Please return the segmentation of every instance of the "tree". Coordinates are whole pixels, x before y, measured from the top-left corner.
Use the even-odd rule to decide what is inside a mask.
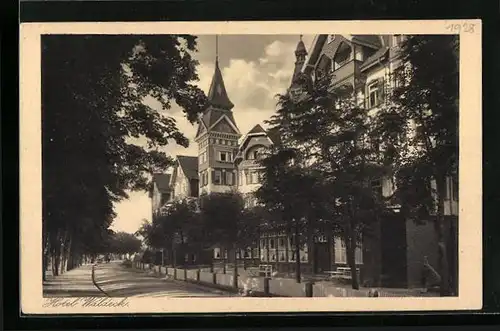
[[[459,82],[458,37],[454,35],[410,36],[402,43],[400,55],[404,64],[394,77],[395,85],[388,97],[385,105],[377,115],[373,132],[386,146],[385,153],[391,160],[392,166],[397,176],[396,195],[402,203],[402,211],[409,217],[416,219],[434,219],[435,230],[438,238],[439,273],[441,274],[441,295],[448,295],[457,289],[448,270],[449,260],[444,232],[445,228],[444,202],[447,195],[447,179],[456,178],[458,171],[458,96]]]
[[[123,232],[118,232],[113,235],[111,243],[110,252],[122,255],[136,253],[140,251],[142,244],[141,240],[134,235],[129,233]]]
[[[173,202],[166,210],[164,214],[159,217],[157,221],[161,230],[163,240],[171,244],[172,246],[172,252],[174,257],[173,261],[175,265],[176,248],[180,245],[185,251],[191,246],[195,246],[202,241],[202,226],[200,222],[200,217],[197,211],[197,205],[195,200],[191,199],[182,199]]]
[[[296,266],[296,281],[301,283],[301,270],[300,251],[306,242],[304,238],[303,233],[311,228],[313,220],[312,215],[313,203],[315,195],[316,180],[314,176],[306,173],[302,167],[302,162],[299,151],[281,144],[272,147],[260,161],[264,168],[261,186],[256,192],[256,196],[265,209],[269,210],[269,216],[263,225],[261,232],[269,232],[285,230],[289,238],[293,238]]]
[[[224,251],[222,257],[224,261],[223,267],[225,272],[226,268],[225,253],[226,250],[232,251],[234,255],[234,286],[237,287],[238,270],[237,265],[237,250],[247,243],[245,237],[252,234],[244,232],[249,229],[244,221],[244,198],[237,192],[227,192],[223,193],[212,193],[200,196],[200,210],[202,219],[208,240],[215,245],[221,245]]]
[[[77,259],[78,255],[96,249],[101,244],[95,240],[103,236],[97,235],[109,227],[114,217],[113,203],[127,198],[127,190],[147,190],[149,186],[149,175],[153,172],[162,171],[173,164],[173,160],[158,149],[172,142],[187,147],[188,141],[178,129],[175,120],[166,113],[174,101],[192,122],[205,107],[205,94],[193,84],[198,78],[196,72],[197,62],[191,57],[196,48],[196,37],[187,35],[146,36],[136,35],[101,35],[85,36],[55,35],[42,37],[42,149],[43,210],[44,262],[51,256],[55,270],[59,270],[59,262],[72,255]],[[148,98],[155,100],[161,104],[162,110],[153,109],[144,101]],[[131,139],[145,139],[147,148],[136,145]],[[84,251],[74,251],[73,247]]]
[[[375,195],[369,184],[371,179],[382,176],[384,171],[377,158],[378,152],[377,146],[368,141],[369,121],[367,112],[357,98],[353,87],[349,85],[333,88],[331,84],[333,76],[325,73],[313,82],[304,75],[298,77],[296,84],[302,87],[302,93],[294,96],[287,94],[279,96],[278,109],[270,123],[281,132],[286,144],[295,150],[297,155],[301,155],[302,161],[296,164],[297,171],[307,178],[314,189],[308,195],[309,207],[302,209],[308,211],[306,227],[309,248],[313,246],[312,237],[319,227],[325,228],[330,247],[332,237],[336,234],[342,237],[346,245],[347,259],[352,273],[352,287],[357,290],[359,286],[354,252],[361,242],[362,232],[369,226],[373,219],[373,212],[382,211],[384,206],[383,199]]]

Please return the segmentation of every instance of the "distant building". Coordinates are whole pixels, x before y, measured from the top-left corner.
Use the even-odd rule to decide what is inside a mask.
[[[152,215],[153,219],[158,215],[162,206],[167,202],[171,200],[172,195],[172,191],[170,183],[171,179],[171,174],[161,174],[157,173],[153,175],[152,184],[152,188],[150,192],[150,195],[152,203]]]
[[[194,197],[198,197],[199,193],[199,189],[198,158],[194,156],[186,156],[178,155],[176,161],[171,177],[169,185],[172,190],[171,200]]]

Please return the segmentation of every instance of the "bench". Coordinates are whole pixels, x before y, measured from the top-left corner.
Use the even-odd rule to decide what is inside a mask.
[[[335,271],[327,271],[324,273],[328,274],[330,279],[341,278],[350,279],[351,277],[351,268],[349,267],[337,267],[337,270]],[[360,268],[356,268],[357,272],[358,276],[359,274]]]

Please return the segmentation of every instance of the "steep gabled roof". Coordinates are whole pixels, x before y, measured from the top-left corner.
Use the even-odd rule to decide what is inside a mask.
[[[215,63],[215,70],[210,87],[208,94],[208,100],[210,104],[216,107],[219,107],[223,109],[229,110],[233,108],[234,104],[229,100],[223,79],[222,74],[219,67],[218,60]]]
[[[215,61],[215,70],[209,90],[208,95],[209,106],[205,111],[200,119],[203,123],[200,123],[197,131],[196,137],[200,136],[203,132],[202,127],[203,124],[209,129],[214,124],[223,116],[227,116],[233,126],[237,128],[235,119],[231,110],[235,105],[229,100],[223,79],[221,71],[219,67],[218,60]]]
[[[193,156],[186,156],[178,155],[177,157],[178,163],[186,177],[191,180],[191,179],[195,179],[198,180],[198,158]]]
[[[164,174],[156,173],[158,174],[153,174],[153,182],[161,193],[167,193],[171,191],[169,184],[170,182],[170,174]]]
[[[385,47],[383,47],[379,49],[373,54],[364,61],[361,67],[361,70],[365,69],[367,67],[378,60],[380,58],[384,56],[388,52],[389,48],[384,46]]]
[[[266,133],[266,132],[262,127],[260,124],[258,124],[254,126],[248,133],[248,134],[261,133]]]
[[[281,143],[280,134],[278,129],[277,128],[273,128],[266,131],[267,135],[274,145],[277,145]]]
[[[233,115],[232,111],[228,111],[220,109],[218,109],[210,107],[205,112],[202,117],[200,121],[203,121],[203,123],[200,123],[199,126],[196,136],[197,137],[203,133],[205,131],[201,129],[201,125],[205,125],[209,130],[224,114],[229,120],[234,127],[237,128],[236,122]]]
[[[371,46],[377,48],[382,47],[382,41],[379,35],[352,35],[352,41]]]

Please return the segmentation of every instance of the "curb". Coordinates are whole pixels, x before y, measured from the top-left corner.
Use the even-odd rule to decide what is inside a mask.
[[[191,279],[187,279],[183,280],[170,278],[168,280],[175,283],[182,284],[189,284],[197,286],[203,289],[203,290],[207,290],[212,289],[219,290],[231,293],[240,293],[241,289],[239,288],[235,288],[231,286],[227,286],[216,284],[202,282],[195,280]],[[165,275],[163,274],[159,275],[158,273],[149,273],[145,270],[134,268],[137,273],[144,273],[149,276],[157,278],[164,279]],[[266,294],[263,292],[253,292],[255,295],[255,297],[287,297],[283,296],[274,294]]]
[[[108,297],[112,297],[102,289],[97,283],[95,279],[95,264],[93,264],[92,267],[92,281],[95,287],[102,293],[106,296]]]

